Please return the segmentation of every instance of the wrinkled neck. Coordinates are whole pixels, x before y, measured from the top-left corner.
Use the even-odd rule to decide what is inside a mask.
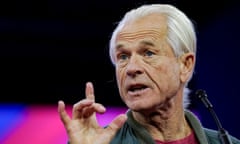
[[[181,139],[191,134],[191,129],[185,118],[184,114],[184,110],[180,95],[169,100],[165,103],[160,106],[153,108],[149,110],[138,112],[133,112],[133,115],[134,119],[144,126],[149,132],[150,134],[155,140],[168,141]]]

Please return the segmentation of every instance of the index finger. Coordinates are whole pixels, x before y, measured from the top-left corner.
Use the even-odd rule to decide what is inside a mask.
[[[87,99],[89,99],[95,101],[94,90],[92,82],[87,82],[86,85],[85,94]]]
[[[67,113],[65,109],[65,105],[63,101],[61,99],[58,103],[58,112],[60,116],[61,120],[63,123],[65,127],[66,127],[69,122],[70,122],[70,118]]]

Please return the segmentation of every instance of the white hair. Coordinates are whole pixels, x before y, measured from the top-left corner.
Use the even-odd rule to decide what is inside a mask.
[[[178,57],[184,54],[185,53],[191,52],[195,54],[196,56],[196,45],[197,41],[194,26],[190,19],[181,11],[175,7],[171,5],[167,4],[153,4],[149,5],[144,5],[140,7],[127,12],[114,31],[111,38],[110,43],[110,47],[109,52],[112,63],[115,65],[115,60],[114,55],[115,49],[115,45],[117,34],[120,32],[127,22],[132,21],[136,21],[136,20],[153,13],[158,14],[162,14],[166,16],[167,20],[167,27],[168,29],[167,40],[170,45],[173,49],[175,56]],[[184,95],[183,102],[184,108],[187,108],[190,103],[189,100],[188,96],[190,92],[190,91],[187,87],[187,85],[190,80],[192,76],[192,74],[185,87],[184,91]]]

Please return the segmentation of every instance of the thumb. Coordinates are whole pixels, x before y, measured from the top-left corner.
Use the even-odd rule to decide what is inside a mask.
[[[107,129],[110,131],[112,131],[113,135],[118,131],[116,130],[119,130],[123,125],[126,121],[127,120],[127,116],[125,114],[121,114],[119,115],[115,118],[114,119],[108,126]]]

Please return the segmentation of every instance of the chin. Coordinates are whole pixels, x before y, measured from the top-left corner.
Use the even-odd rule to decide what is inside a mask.
[[[153,108],[151,107],[153,106],[149,106],[145,104],[138,104],[134,103],[136,104],[129,104],[127,105],[131,110],[139,112],[140,111],[145,111]]]
[[[140,104],[134,103],[127,103],[128,108],[134,111],[137,111],[143,108],[142,107]]]
[[[153,103],[149,104],[150,103],[145,103],[142,105],[138,104],[137,106],[137,104],[133,105],[132,103],[132,105],[128,105],[129,109],[131,109],[131,110],[136,112],[147,113],[145,112],[150,113],[157,112],[158,110],[159,105]]]

